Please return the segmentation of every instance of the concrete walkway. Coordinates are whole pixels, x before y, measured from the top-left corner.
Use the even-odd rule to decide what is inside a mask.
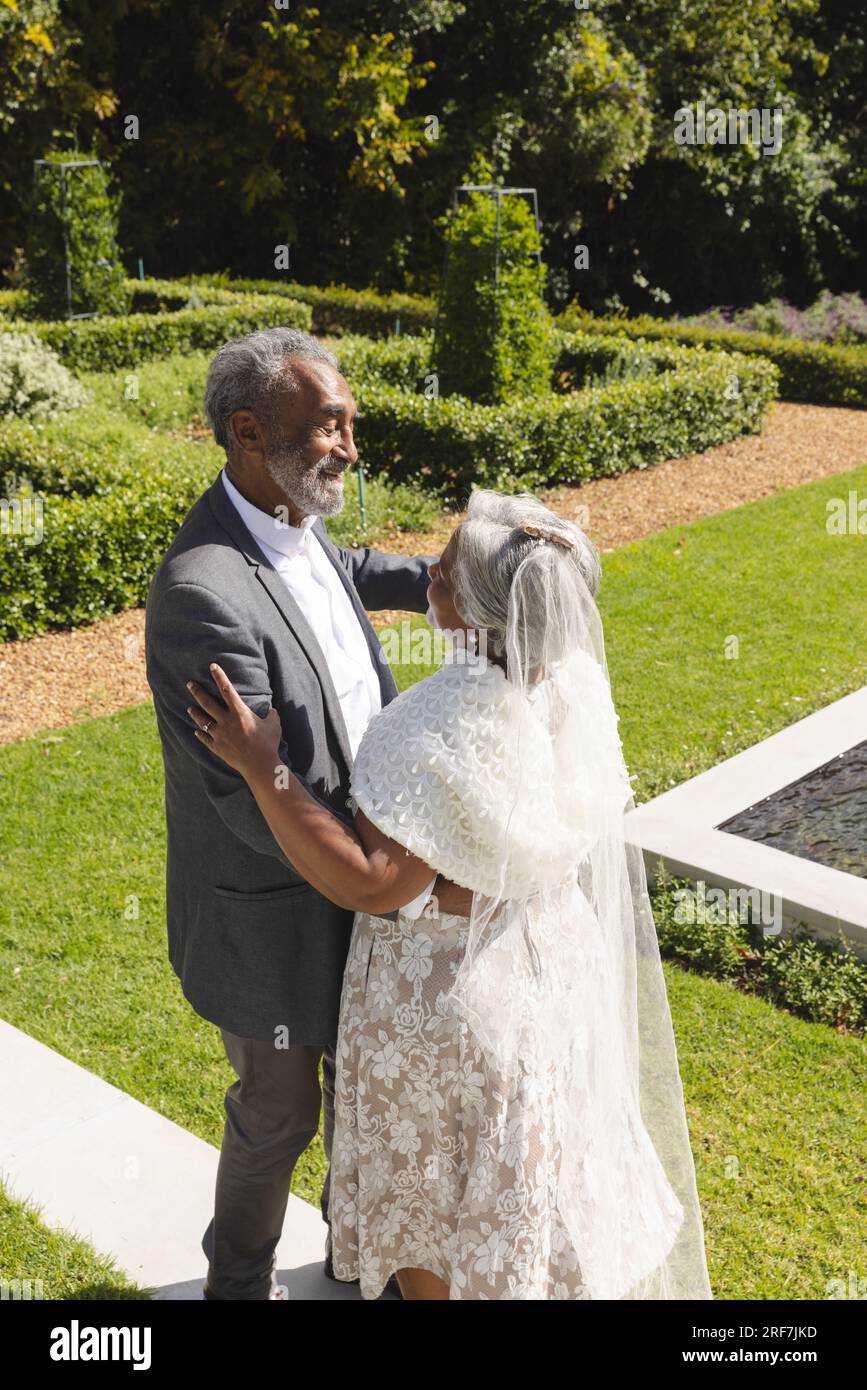
[[[83,1238],[158,1299],[200,1300],[206,1262],[199,1243],[211,1217],[218,1150],[28,1035],[0,1020],[0,1176],[12,1195],[38,1203],[44,1224],[70,1231]],[[328,1281],[322,1270],[325,1228],[318,1209],[291,1195],[278,1252],[278,1281],[287,1287],[290,1299],[361,1301],[357,1287]]]

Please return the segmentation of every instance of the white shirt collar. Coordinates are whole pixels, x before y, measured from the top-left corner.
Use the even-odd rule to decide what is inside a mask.
[[[249,502],[232,483],[224,468],[221,475],[226,492],[248,529],[255,539],[283,555],[292,556],[301,552],[309,542],[311,529],[318,520],[318,516],[304,516],[300,526],[296,527],[283,522]]]

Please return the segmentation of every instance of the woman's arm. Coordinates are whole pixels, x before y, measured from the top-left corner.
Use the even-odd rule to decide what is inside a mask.
[[[374,913],[389,912],[414,899],[428,884],[435,870],[382,833],[358,810],[352,830],[312,796],[278,756],[281,731],[279,716],[272,708],[263,719],[247,707],[220,666],[214,663],[209,670],[225,703],[220,703],[193,681],[187,685],[199,708],[188,707],[188,713],[196,725],[196,738],[244,776],[280,848],[302,876],[326,897],[341,907]]]

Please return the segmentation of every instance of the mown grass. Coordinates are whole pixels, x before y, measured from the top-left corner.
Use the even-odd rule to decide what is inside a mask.
[[[73,727],[56,742],[34,740],[5,750],[2,757],[3,875],[4,924],[0,938],[0,1008],[7,1019],[215,1145],[221,1140],[223,1091],[232,1078],[215,1029],[188,1008],[166,960],[162,888],[163,859],[160,761],[151,710],[145,707]],[[863,1186],[858,1187],[864,1159],[857,1137],[867,1127],[867,1061],[862,1040],[793,1017],[726,984],[665,966],[706,1223],[713,1284],[719,1298],[824,1298],[826,1281],[863,1267]],[[301,1158],[292,1188],[314,1204],[324,1177],[324,1156],[319,1142]]]
[[[0,1184],[0,1278],[4,1300],[139,1300],[149,1296],[149,1291],[141,1289],[115,1268],[110,1259],[97,1254],[86,1242],[68,1232],[52,1230],[41,1219],[40,1209],[31,1202],[17,1200]]]
[[[651,798],[864,684],[867,673],[867,626],[864,599],[867,536],[828,534],[825,504],[854,490],[867,497],[867,466],[674,528],[606,554],[599,600],[605,626],[609,666],[622,737],[639,802]]]

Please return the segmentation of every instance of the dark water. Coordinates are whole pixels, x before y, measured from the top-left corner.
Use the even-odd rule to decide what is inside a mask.
[[[867,744],[866,740],[839,755],[826,764],[720,824],[717,828],[867,879]]]

